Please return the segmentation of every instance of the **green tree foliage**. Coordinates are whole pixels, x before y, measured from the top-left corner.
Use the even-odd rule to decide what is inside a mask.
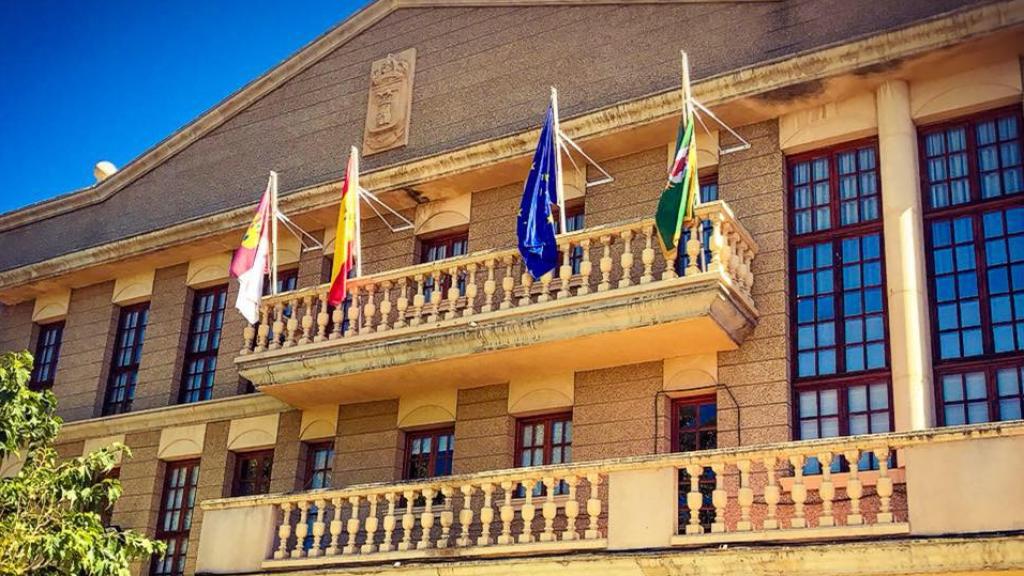
[[[24,461],[17,475],[0,479],[0,576],[26,575],[129,576],[129,563],[163,551],[165,546],[131,530],[122,531],[104,527],[100,514],[121,496],[120,482],[108,477],[119,456],[130,457],[128,447],[117,444],[74,459],[59,460],[53,444],[63,422],[55,414],[56,401],[51,391],[35,392],[28,388],[32,359],[28,353],[7,353],[0,356],[0,462]]]

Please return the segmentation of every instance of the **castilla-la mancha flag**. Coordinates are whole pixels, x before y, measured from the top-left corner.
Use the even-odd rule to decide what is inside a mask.
[[[357,223],[358,215],[359,178],[358,157],[358,151],[353,147],[350,155],[342,188],[341,201],[336,230],[331,285],[328,296],[328,305],[337,306],[347,297],[347,280],[354,265],[358,241],[357,237],[358,231]]]
[[[230,267],[230,274],[239,280],[239,289],[235,306],[248,322],[255,323],[259,320],[259,305],[263,290],[263,285],[267,267],[268,254],[270,249],[271,183],[269,183],[259,203],[251,223],[242,239],[241,245],[234,253]]]

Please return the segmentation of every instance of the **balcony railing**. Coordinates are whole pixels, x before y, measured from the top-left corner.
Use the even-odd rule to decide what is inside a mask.
[[[840,438],[680,454],[664,454],[567,465],[506,470],[410,483],[366,485],[293,494],[206,501],[199,557],[211,570],[222,566],[213,541],[221,531],[241,535],[255,547],[243,567],[259,569],[441,557],[509,556],[600,549],[662,548],[756,541],[823,540],[887,536],[911,533],[911,518],[922,532],[948,531],[978,531],[970,514],[961,514],[956,504],[972,487],[972,507],[993,511],[989,498],[1020,499],[1015,468],[1024,445],[1024,423],[1020,422]],[[1020,519],[1013,513],[983,513],[985,526],[1005,530]],[[986,475],[964,474],[962,468],[979,455],[992,462]],[[822,472],[811,477],[803,472],[809,459],[816,459]],[[933,500],[911,506],[915,490]],[[951,521],[936,517],[933,506],[945,507]],[[845,472],[833,473],[829,464],[842,458]],[[874,470],[859,470],[855,462],[874,463]],[[704,476],[710,483],[689,481]]]
[[[545,302],[621,292],[644,285],[657,286],[673,281],[705,275],[717,278],[750,310],[754,310],[750,292],[754,279],[750,268],[758,247],[724,202],[718,201],[699,206],[696,218],[689,224],[680,274],[675,266],[667,265],[658,246],[653,220],[647,219],[587,229],[558,237],[562,266],[536,281],[526,273],[517,250],[493,250],[353,279],[350,283],[351,301],[342,307],[327,306],[328,284],[269,297],[262,300],[259,325],[245,328],[241,362],[277,350],[317,347],[321,343],[417,327],[437,325],[456,319],[477,320],[506,311],[529,309]]]

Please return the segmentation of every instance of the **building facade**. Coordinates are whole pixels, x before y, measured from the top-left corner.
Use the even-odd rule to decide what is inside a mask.
[[[65,422],[58,449],[68,457],[120,440],[134,452],[116,471],[125,491],[111,512],[110,525],[140,530],[169,543],[168,555],[135,567],[139,574],[377,573],[874,574],[1024,572],[1024,162],[1021,155],[1024,1],[917,0],[887,4],[830,0],[659,2],[377,0],[119,171],[86,189],[0,216],[0,350],[31,350],[37,358],[31,385],[54,390]],[[516,247],[515,217],[550,85],[559,88],[562,128],[593,160],[572,152],[564,157],[567,222],[556,272],[536,280],[524,272]],[[665,261],[652,225],[680,114],[679,49],[689,52],[695,97],[735,131],[711,123],[698,133],[701,200],[678,262]],[[323,246],[306,247],[282,229],[278,294],[263,297],[259,322],[251,326],[232,308],[239,286],[227,277],[229,262],[270,169],[280,172],[282,210]],[[327,306],[335,221],[347,151],[353,143],[364,150],[362,183],[413,224],[363,208],[362,269],[344,306]]]

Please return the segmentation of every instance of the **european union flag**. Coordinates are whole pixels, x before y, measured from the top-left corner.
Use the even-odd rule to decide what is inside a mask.
[[[518,246],[524,262],[533,278],[537,279],[557,266],[558,254],[556,239],[556,231],[552,205],[557,202],[557,184],[556,154],[558,153],[555,142],[553,110],[549,105],[529,174],[526,181],[517,222]]]

